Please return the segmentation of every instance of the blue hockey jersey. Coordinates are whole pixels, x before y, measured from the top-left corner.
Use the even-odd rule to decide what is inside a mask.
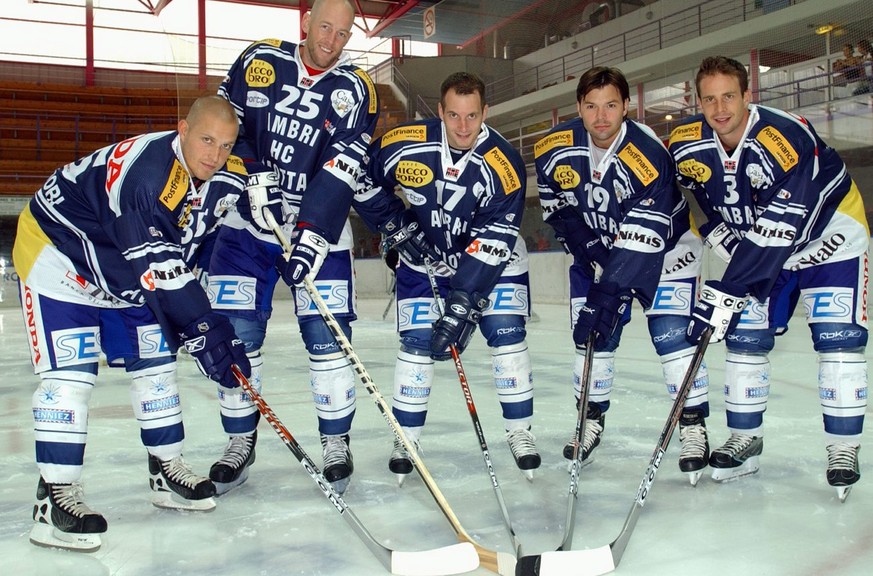
[[[353,197],[361,161],[376,125],[379,109],[375,86],[365,72],[353,65],[345,53],[335,67],[311,77],[299,56],[299,45],[290,42],[269,39],[254,43],[246,49],[232,66],[218,91],[234,106],[241,124],[234,152],[244,160],[250,173],[272,168],[277,172],[287,210],[298,219],[324,232],[331,243],[338,242]]]
[[[591,237],[586,250],[588,258],[603,267],[601,281],[611,281],[623,288],[632,290],[646,309],[650,306],[661,274],[665,256],[690,227],[689,208],[675,181],[673,162],[663,144],[647,126],[626,119],[615,140],[598,163],[595,159],[588,134],[580,118],[574,118],[558,125],[537,143],[534,150],[539,192],[544,220],[555,228],[558,234],[577,234],[580,229]]]
[[[517,239],[524,207],[526,172],[522,157],[504,138],[484,124],[472,150],[452,152],[446,139],[442,122],[438,117],[397,127],[373,142],[368,153],[369,157],[354,205],[356,211],[372,229],[376,230],[404,211],[404,203],[395,192],[395,186],[403,193],[431,246],[453,273],[451,288],[486,295],[491,292],[508,263]]]
[[[148,305],[162,324],[170,341],[184,328],[211,310],[202,286],[190,271],[196,260],[198,248],[206,235],[217,227],[244,189],[246,175],[242,160],[233,156],[208,180],[196,187],[185,165],[177,132],[170,131],[137,136],[96,151],[90,155],[56,170],[30,201],[22,214],[14,254],[16,268],[25,283],[38,257],[46,249],[59,251],[75,269],[67,271],[77,274],[100,293],[93,303],[104,306]],[[64,291],[51,285],[70,281],[60,269],[56,277],[41,278],[44,293],[63,298]]]
[[[740,239],[722,279],[746,287],[751,295],[763,302],[781,270],[806,268],[827,261],[840,261],[866,253],[869,234],[861,196],[838,153],[822,141],[813,128],[804,118],[764,106],[750,105],[746,131],[735,151],[726,151],[701,114],[685,120],[671,132],[669,148],[675,160],[680,183],[690,189],[709,220],[715,223],[723,222]]]

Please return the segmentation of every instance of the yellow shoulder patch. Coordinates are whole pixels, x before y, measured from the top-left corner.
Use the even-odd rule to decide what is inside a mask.
[[[775,128],[771,126],[767,126],[757,133],[756,139],[763,144],[766,149],[773,155],[784,171],[787,171],[798,163],[799,157],[796,151],[784,136]]]
[[[644,185],[648,185],[658,177],[659,173],[647,158],[632,143],[628,143],[618,155],[618,156],[631,170],[641,181]]]
[[[416,125],[396,128],[386,133],[381,140],[381,147],[383,148],[396,142],[410,141],[417,142],[422,142],[426,141],[426,127],[423,125]]]
[[[281,45],[282,41],[281,39],[269,38],[268,39],[264,39],[257,43],[267,44],[275,47],[279,47]]]
[[[359,68],[356,68],[354,73],[362,79],[367,87],[369,98],[369,104],[368,111],[371,115],[378,111],[378,96],[374,85],[368,74],[363,70]]]
[[[261,88],[271,86],[275,81],[276,76],[274,68],[271,63],[260,59],[254,59],[247,67],[245,73],[246,84],[251,87]]]
[[[692,179],[702,184],[707,182],[712,177],[712,171],[707,165],[692,158],[684,160],[678,164],[677,169],[679,173]]]
[[[569,130],[565,130],[548,135],[538,141],[535,145],[534,150],[535,158],[537,158],[541,155],[556,147],[563,146],[569,146],[573,144],[573,133]]]
[[[159,196],[160,202],[166,206],[172,212],[186,196],[189,186],[189,178],[187,173],[178,160],[174,160],[174,163],[164,187]]]
[[[669,139],[669,144],[673,144],[675,142],[700,140],[702,136],[702,121],[701,121],[677,127],[671,131]]]
[[[484,154],[483,156],[486,161],[496,172],[501,182],[506,195],[513,193],[521,188],[521,181],[516,171],[506,156],[496,146]]]
[[[414,161],[401,160],[396,167],[394,174],[397,181],[404,186],[413,187],[417,187],[426,185],[433,181],[433,173],[429,167],[422,163]]]
[[[553,176],[556,183],[564,190],[569,190],[574,189],[579,186],[581,179],[580,174],[569,165],[560,165],[555,168]]]
[[[244,164],[243,160],[239,157],[234,155],[230,155],[227,160],[226,165],[228,171],[245,176],[247,175],[247,171]]]

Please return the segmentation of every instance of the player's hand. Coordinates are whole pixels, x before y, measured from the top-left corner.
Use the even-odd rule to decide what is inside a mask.
[[[482,315],[482,311],[488,306],[488,300],[479,298],[477,294],[471,295],[463,290],[453,290],[446,299],[444,314],[434,323],[430,346],[432,358],[436,360],[444,360],[448,358],[447,351],[450,345],[454,345],[459,354],[465,350]]]
[[[290,254],[286,253],[280,255],[276,261],[276,265],[284,281],[291,286],[298,287],[303,285],[305,277],[309,276],[313,279],[315,278],[329,252],[329,243],[324,237],[309,227],[297,227],[292,235],[292,240],[294,247]]]
[[[241,216],[265,233],[271,233],[271,226],[264,214],[265,209],[271,213],[277,224],[282,225],[285,219],[283,208],[281,190],[278,185],[278,177],[274,171],[264,171],[249,175],[246,187],[246,194],[242,195],[237,202],[237,209]]]
[[[631,303],[632,297],[628,291],[620,289],[615,282],[601,282],[591,284],[586,300],[579,312],[576,324],[573,331],[573,339],[577,347],[582,347],[586,345],[591,334],[594,333],[594,346],[599,347],[605,345],[612,336],[618,326]]]
[[[704,236],[704,243],[718,256],[726,262],[730,262],[733,253],[739,243],[739,239],[722,221],[713,227],[708,223],[700,227],[700,231]]]
[[[404,256],[412,265],[423,265],[426,257],[433,261],[440,260],[438,256],[412,213],[406,210],[398,217],[393,218],[379,229],[385,236],[380,249],[384,254],[391,250],[395,250]]]
[[[211,312],[185,327],[180,335],[185,348],[195,360],[196,364],[203,374],[227,388],[233,388],[239,385],[230,368],[235,363],[248,379],[251,374],[251,366],[243,343],[236,335],[228,319],[220,314]]]
[[[747,300],[747,296],[744,288],[738,285],[720,281],[710,280],[705,283],[701,290],[699,299],[693,311],[687,330],[686,339],[689,343],[697,344],[706,327],[712,326],[713,330],[709,342],[712,343],[722,341],[738,322]]]

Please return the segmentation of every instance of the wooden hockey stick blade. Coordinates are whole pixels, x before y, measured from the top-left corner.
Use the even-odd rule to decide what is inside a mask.
[[[342,497],[324,477],[318,468],[259,393],[255,390],[236,365],[232,365],[231,370],[242,388],[252,399],[261,413],[277,434],[301,464],[326,497],[368,548],[392,574],[400,576],[447,576],[472,571],[480,565],[479,557],[473,543],[465,542],[424,551],[396,551],[384,546],[373,537],[345,502]]]

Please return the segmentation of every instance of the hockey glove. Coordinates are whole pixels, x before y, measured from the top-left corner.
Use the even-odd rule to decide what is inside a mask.
[[[250,377],[251,367],[243,342],[237,337],[228,319],[220,314],[210,312],[185,328],[180,335],[186,349],[195,360],[198,367],[203,374],[227,388],[233,388],[239,385],[230,368],[232,364],[236,364],[246,377]]]
[[[722,222],[712,227],[709,222],[700,227],[700,231],[704,236],[704,243],[720,258],[726,262],[730,262],[733,253],[739,243],[737,236]]]
[[[433,331],[430,346],[432,358],[436,360],[444,360],[452,357],[446,353],[450,345],[454,345],[459,354],[465,350],[482,315],[482,311],[487,307],[488,303],[487,299],[479,298],[477,293],[471,295],[461,290],[453,290],[446,300],[444,313],[433,325]]]
[[[737,325],[748,298],[743,287],[733,283],[710,280],[705,283],[701,290],[699,299],[693,311],[687,330],[686,339],[689,343],[697,344],[703,332],[707,326],[712,326],[713,330],[710,339],[710,343],[719,342]]]
[[[438,261],[439,257],[431,246],[419,224],[411,212],[405,211],[398,217],[393,218],[379,229],[385,237],[381,246],[381,251],[385,253],[393,249],[400,253],[413,265],[423,265],[425,258],[429,258],[433,261]]]
[[[590,335],[594,334],[594,347],[602,347],[607,343],[614,333],[631,303],[632,296],[628,291],[619,289],[616,283],[607,281],[591,285],[585,302],[580,310],[573,332],[574,343],[580,348],[586,345]]]
[[[297,287],[302,286],[305,277],[310,276],[313,280],[317,275],[329,251],[329,245],[326,239],[312,228],[308,227],[301,228],[299,222],[292,236],[294,247],[290,254],[284,253],[277,257],[276,266],[285,282],[290,286]]]
[[[237,209],[241,216],[260,230],[267,233],[271,232],[270,224],[264,216],[264,210],[268,210],[280,226],[284,223],[285,218],[282,206],[282,195],[278,183],[278,177],[274,171],[264,171],[249,175],[246,187],[246,194],[242,195],[237,202]]]

